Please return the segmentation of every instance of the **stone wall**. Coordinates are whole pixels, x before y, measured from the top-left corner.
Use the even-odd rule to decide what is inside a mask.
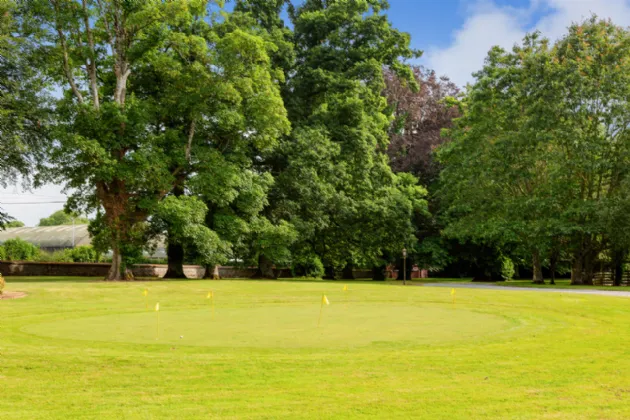
[[[108,272],[110,267],[110,263],[79,263],[45,262],[0,261],[0,272],[5,276],[70,276],[93,277],[105,277]],[[167,266],[160,264],[139,264],[132,267],[132,271],[136,277],[161,277],[167,272]],[[246,268],[225,266],[221,267],[219,271],[222,278],[251,278],[255,273],[257,268]],[[184,271],[188,278],[202,278],[205,272],[205,268],[201,266],[191,265],[184,265]]]
[[[92,277],[105,277],[109,271],[110,263],[79,263],[43,262],[0,261],[0,273],[5,276],[69,276]],[[137,264],[131,268],[135,277],[142,278],[152,278],[164,276],[167,270],[167,265],[159,264]],[[219,268],[221,278],[229,279],[234,278],[253,278],[258,270],[254,267],[245,267],[223,266]],[[184,272],[188,278],[202,278],[205,272],[205,267],[194,265],[184,265]],[[288,268],[275,270],[278,278],[291,278],[292,274]],[[355,270],[355,278],[370,278],[372,272],[368,270]]]
[[[72,276],[95,277],[105,277],[110,267],[110,263],[71,263],[27,262],[11,261],[13,262],[0,261],[0,272],[4,276]]]

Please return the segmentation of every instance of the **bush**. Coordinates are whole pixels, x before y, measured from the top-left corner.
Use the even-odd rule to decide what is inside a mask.
[[[52,253],[48,253],[42,252],[37,261],[44,262],[84,262],[89,263],[98,262],[98,257],[96,252],[92,246],[80,246],[73,249],[67,249],[56,251]]]
[[[323,264],[319,258],[315,255],[310,255],[305,257],[299,258],[294,262],[292,269],[293,274],[298,277],[320,278],[324,275],[325,271]]]
[[[5,250],[6,255],[6,259],[12,261],[33,261],[37,259],[40,254],[40,249],[36,246],[30,243],[19,238],[7,240],[3,245]]]
[[[501,270],[501,274],[502,278],[506,281],[510,280],[514,277],[515,271],[515,267],[513,261],[509,258],[506,257],[502,259]]]
[[[6,252],[4,246],[0,246],[0,261],[5,260],[7,259]]]
[[[73,249],[68,249],[64,251],[69,255],[71,262],[83,262],[90,263],[97,262],[98,258],[97,254],[95,250],[92,246],[79,246]]]

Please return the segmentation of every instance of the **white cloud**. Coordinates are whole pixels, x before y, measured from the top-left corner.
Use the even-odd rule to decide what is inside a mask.
[[[0,188],[0,208],[16,219],[24,222],[26,226],[36,226],[41,218],[47,217],[54,212],[63,208],[65,202],[67,197],[61,191],[63,187],[56,185],[46,185],[44,187],[30,191],[25,191],[18,187],[11,187],[4,189]],[[27,204],[16,204],[18,203],[29,203]]]
[[[521,40],[527,32],[538,30],[545,36],[553,40],[562,36],[571,23],[587,18],[593,13],[602,18],[610,18],[617,25],[630,26],[630,0],[531,0],[527,8],[500,7],[491,1],[485,1],[468,8],[468,17],[461,28],[454,31],[451,44],[445,48],[428,48],[423,60],[426,65],[440,74],[448,75],[453,81],[462,86],[473,80],[472,74],[481,68],[488,51],[495,45],[508,49]]]

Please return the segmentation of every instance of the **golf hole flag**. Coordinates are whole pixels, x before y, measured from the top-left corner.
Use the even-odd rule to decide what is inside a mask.
[[[159,301],[157,304],[156,302],[155,311],[158,312],[160,308],[160,306]]]
[[[214,298],[213,297],[213,293],[211,290],[209,293],[208,291],[207,298],[208,299]]]
[[[148,289],[144,289],[143,292],[143,296],[145,296],[145,298],[148,294]]]
[[[344,285],[343,290],[344,291],[348,291],[348,285]]]
[[[327,295],[322,295],[322,298],[320,308],[320,312],[318,320],[318,328],[320,324],[321,323],[321,319],[324,305],[330,305],[330,303],[326,296]]]
[[[452,301],[453,305],[455,303],[455,299],[456,291],[453,287],[451,290]]]

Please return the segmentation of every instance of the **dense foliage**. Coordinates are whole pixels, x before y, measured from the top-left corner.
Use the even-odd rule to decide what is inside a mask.
[[[31,50],[32,46],[19,36],[14,13],[17,7],[13,1],[4,0],[0,2],[0,170],[0,187],[5,187],[10,183],[18,183],[29,184],[32,180],[33,170],[42,159],[47,137],[46,132],[47,111],[45,105],[44,83],[39,76]],[[12,218],[0,208],[0,229]]]
[[[59,226],[63,225],[84,224],[88,224],[89,222],[88,218],[79,215],[71,212],[67,212],[63,210],[59,210],[50,215],[49,217],[40,219],[39,226]]]
[[[414,263],[431,270],[505,280],[531,269],[535,283],[544,282],[543,276],[571,268],[573,284],[591,283],[594,271],[615,266],[617,283],[630,250],[630,137],[630,33],[625,29],[594,18],[572,25],[563,38],[551,43],[535,32],[509,51],[493,47],[473,83],[462,91],[445,77],[407,63],[421,54],[410,47],[410,36],[394,28],[388,19],[386,0],[236,0],[231,8],[216,0],[135,1],[99,0],[28,0],[0,5],[0,152],[0,185],[30,180],[63,182],[72,194],[64,210],[40,221],[40,226],[89,222],[77,214],[95,214],[89,225],[94,248],[61,252],[54,258],[71,261],[92,261],[111,249],[113,256],[109,280],[130,276],[127,267],[162,240],[167,243],[168,277],[184,277],[183,262],[203,264],[216,277],[218,263],[257,264],[260,277],[276,277],[278,267],[291,267],[295,276],[353,277],[353,267],[372,268],[380,279],[387,264],[401,265],[401,249],[408,249],[408,271]],[[5,247],[6,258],[34,258],[22,243]],[[0,227],[7,225],[8,216],[0,211]]]
[[[447,235],[493,244],[512,253],[529,256],[532,262],[535,282],[543,282],[542,265],[551,266],[552,274],[559,259],[571,261],[573,284],[591,283],[595,269],[611,263],[620,265],[628,254],[627,223],[629,187],[630,141],[626,128],[630,122],[630,35],[626,29],[593,18],[583,23],[571,25],[567,35],[554,44],[535,34],[530,35],[510,52],[494,47],[461,105],[465,112],[448,135],[454,139],[439,152],[444,169],[441,174],[441,196],[449,204],[445,216],[449,221]]]
[[[31,261],[36,260],[40,252],[38,247],[26,241],[18,238],[5,241],[2,246],[3,249],[4,259],[12,261]]]

